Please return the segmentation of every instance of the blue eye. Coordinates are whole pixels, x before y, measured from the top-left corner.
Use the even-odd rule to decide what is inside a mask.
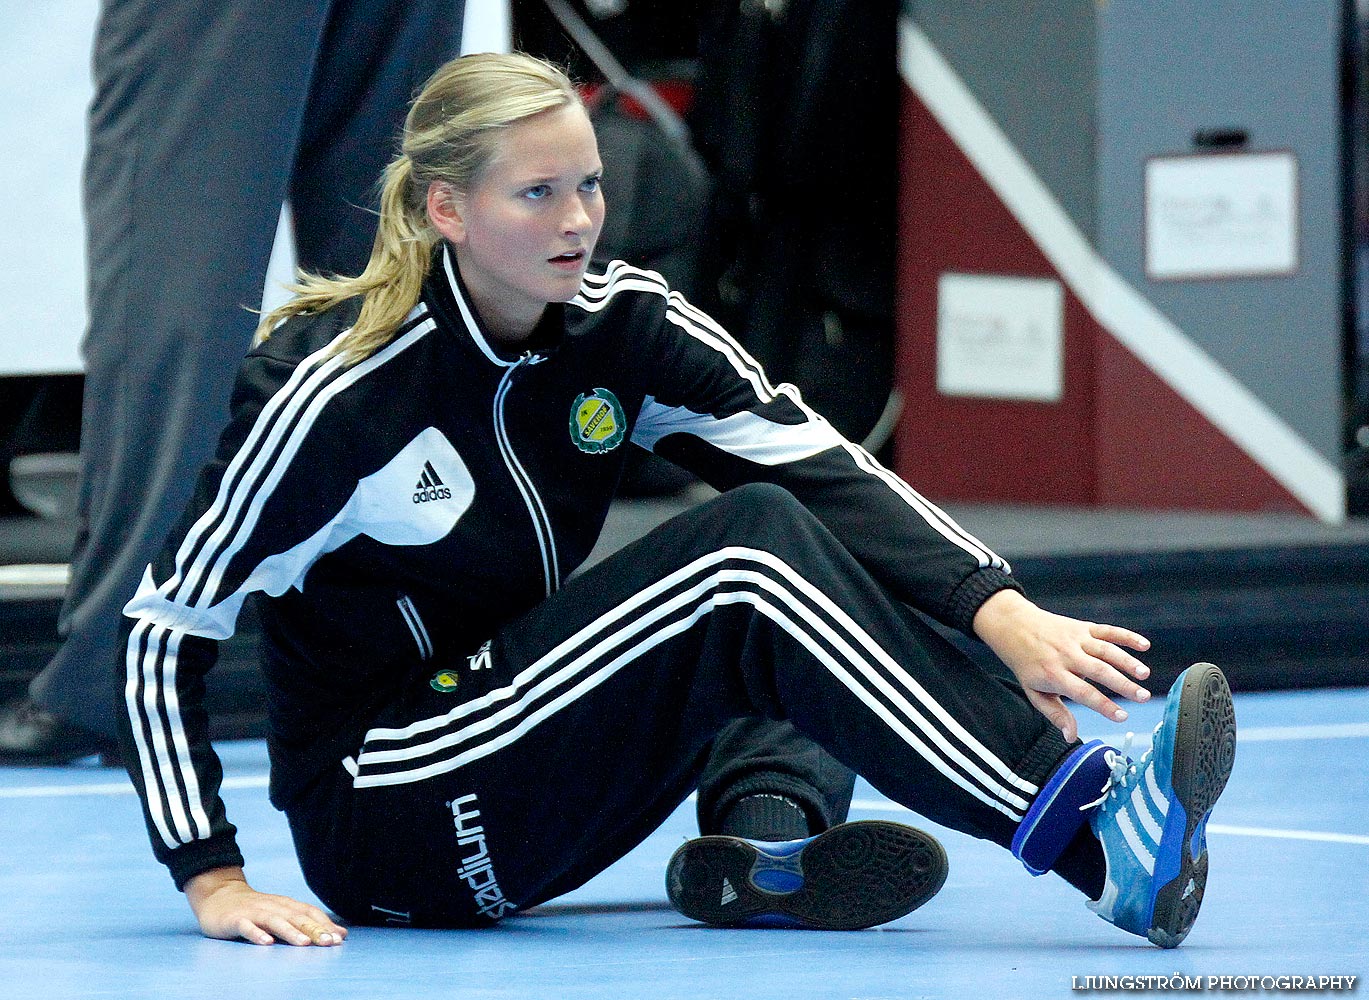
[[[524,191],[523,196],[531,200],[539,200],[546,197],[551,194],[551,189],[550,185],[544,184],[539,184],[531,187]]]
[[[580,186],[580,190],[587,193],[592,193],[600,189],[601,177],[596,175],[585,179]]]

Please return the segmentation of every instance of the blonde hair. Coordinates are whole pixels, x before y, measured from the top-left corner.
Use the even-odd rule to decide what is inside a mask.
[[[499,134],[508,126],[547,110],[581,102],[573,84],[563,71],[548,62],[523,54],[472,54],[449,61],[435,72],[412,103],[405,122],[400,155],[385,168],[381,180],[378,229],[368,264],[358,277],[326,276],[298,271],[296,283],[287,287],[296,297],[263,316],[255,332],[258,344],[281,322],[295,315],[321,312],[359,295],[363,298],[359,318],[337,348],[352,364],[364,359],[390,340],[418,300],[439,236],[427,217],[427,195],[431,182],[443,180],[459,192],[468,192],[498,152]]]

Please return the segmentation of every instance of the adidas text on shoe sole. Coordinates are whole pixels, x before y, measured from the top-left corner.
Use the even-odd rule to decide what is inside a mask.
[[[941,844],[928,833],[901,824],[876,820],[845,823],[804,841],[770,844],[726,836],[705,836],[690,841],[678,848],[667,867],[667,891],[672,904],[686,917],[722,927],[766,923],[824,930],[854,930],[879,925],[906,915],[933,897],[943,885],[947,874],[947,859]]]
[[[1164,948],[1175,948],[1188,933],[1196,919],[1203,898],[1208,871],[1205,829],[1208,816],[1227,783],[1234,764],[1236,733],[1234,709],[1228,683],[1218,666],[1199,662],[1188,669],[1179,697],[1170,780],[1174,796],[1183,809],[1172,809],[1167,816],[1161,851],[1156,863],[1157,889],[1147,939]],[[1182,838],[1173,839],[1182,825]]]

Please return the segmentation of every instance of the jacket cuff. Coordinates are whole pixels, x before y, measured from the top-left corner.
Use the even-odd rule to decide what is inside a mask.
[[[232,866],[241,867],[245,862],[232,833],[224,833],[202,840],[197,840],[179,847],[171,853],[166,862],[177,889],[183,891],[187,882],[196,875],[214,868]]]
[[[947,614],[946,623],[972,638],[977,638],[973,629],[973,620],[980,607],[992,596],[1000,591],[1010,589],[1024,594],[1023,586],[1010,575],[996,568],[986,567],[975,571],[965,578],[952,593],[947,603]]]

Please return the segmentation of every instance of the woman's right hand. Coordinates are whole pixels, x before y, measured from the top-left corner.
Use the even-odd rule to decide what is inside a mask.
[[[347,935],[347,929],[337,924],[317,907],[285,896],[260,893],[249,886],[240,867],[224,867],[207,870],[191,878],[185,885],[185,894],[204,934],[208,937],[227,940],[240,939],[259,945],[269,945],[277,941],[299,946],[312,945],[328,946],[341,944]]]
[[[1138,683],[1151,675],[1149,669],[1126,650],[1149,650],[1149,640],[1135,632],[1112,625],[1080,621],[1043,610],[1015,590],[999,590],[982,605],[974,617],[974,631],[1014,673],[1031,704],[1061,730],[1066,741],[1072,743],[1078,738],[1078,722],[1063,700],[1064,696],[1115,722],[1123,722],[1128,714],[1107,695],[1107,689],[1137,703],[1147,701],[1151,694]]]

